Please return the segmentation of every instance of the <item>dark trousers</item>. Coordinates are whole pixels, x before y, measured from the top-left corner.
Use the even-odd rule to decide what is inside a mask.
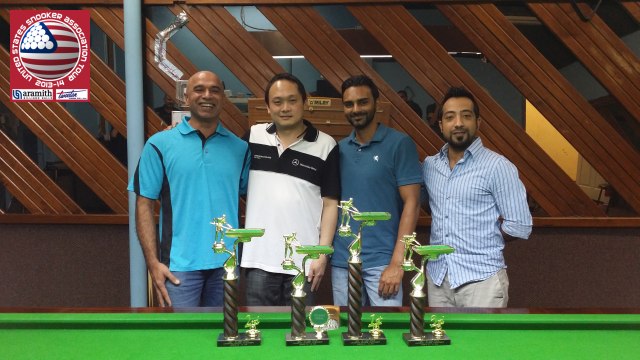
[[[246,294],[248,306],[289,306],[291,303],[292,281],[295,276],[292,275],[268,272],[260,269],[252,268],[246,268],[245,272]],[[314,298],[313,294],[310,290],[310,283],[305,280],[304,290],[306,294],[306,304],[311,306],[314,302]]]

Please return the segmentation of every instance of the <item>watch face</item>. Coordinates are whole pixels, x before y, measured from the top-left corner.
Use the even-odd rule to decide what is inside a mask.
[[[312,326],[325,326],[329,321],[329,313],[327,309],[321,306],[317,306],[313,308],[309,314],[309,320]]]

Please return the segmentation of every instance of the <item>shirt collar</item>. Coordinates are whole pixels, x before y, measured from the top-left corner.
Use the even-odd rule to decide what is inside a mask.
[[[192,127],[189,121],[191,117],[186,115],[183,117],[183,121],[180,122],[177,127],[181,134],[186,135],[192,132],[196,132],[196,129]],[[225,136],[227,136],[231,133],[222,125],[221,121],[218,121],[218,124],[214,133],[215,134],[219,134]]]
[[[381,123],[378,123],[377,129],[369,143],[377,142],[381,142],[387,134],[389,132],[389,128],[385,125]],[[349,136],[349,141],[356,144],[360,145],[364,145],[366,144],[361,144],[357,141],[356,136],[356,131],[354,130],[353,129]]]
[[[465,153],[464,157],[466,157],[468,153],[469,154],[474,157],[483,147],[482,140],[478,136],[472,143],[465,151]],[[441,149],[439,152],[439,157],[442,159],[446,159],[449,146],[449,145],[450,144],[446,143],[445,144]]]
[[[315,142],[318,138],[319,132],[312,124],[312,123],[304,119],[303,118],[303,122],[306,126],[306,129],[303,136],[303,140],[307,141],[308,142]],[[276,132],[276,128],[275,123],[270,123],[267,127],[266,131],[270,134],[275,134]]]

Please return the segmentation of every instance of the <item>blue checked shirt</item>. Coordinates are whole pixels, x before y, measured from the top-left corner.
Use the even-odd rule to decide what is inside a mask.
[[[466,149],[462,158],[451,171],[447,155],[448,143],[436,155],[427,157],[423,164],[423,176],[429,199],[432,215],[431,238],[429,242],[433,245],[449,245],[455,248],[455,252],[428,262],[427,269],[434,283],[439,286],[448,272],[450,287],[455,288],[470,282],[485,280],[506,267],[503,255],[504,240],[500,231],[500,226],[505,233],[518,238],[527,239],[531,233],[532,219],[526,200],[526,191],[518,176],[517,168],[504,157],[484,147],[479,137]],[[504,219],[501,224],[499,217]]]

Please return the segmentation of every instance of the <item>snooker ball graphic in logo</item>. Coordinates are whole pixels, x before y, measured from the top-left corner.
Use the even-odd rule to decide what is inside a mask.
[[[49,20],[35,23],[28,28],[21,40],[19,52],[21,61],[26,71],[36,78],[43,80],[54,81],[65,77],[74,69],[80,58],[80,44],[78,39],[73,30],[66,24],[57,20]]]

